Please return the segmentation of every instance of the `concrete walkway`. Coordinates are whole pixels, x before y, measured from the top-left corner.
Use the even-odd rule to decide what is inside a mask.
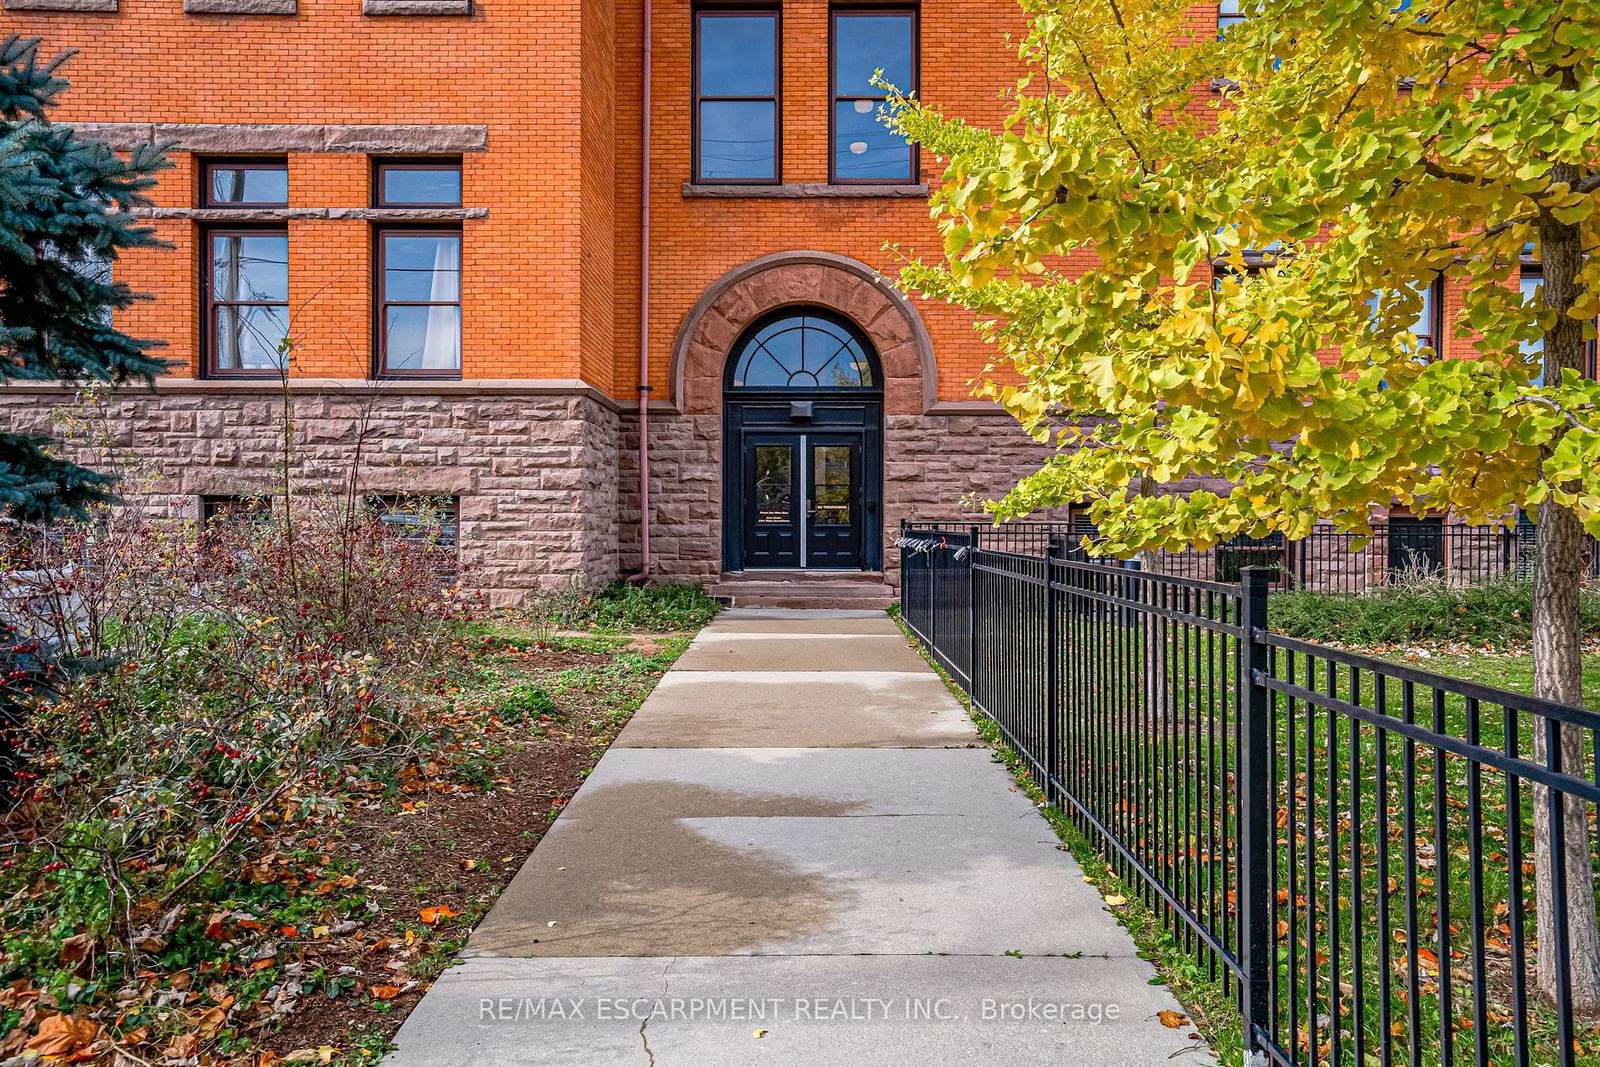
[[[884,615],[738,610],[723,614],[699,636],[621,734],[470,940],[460,965],[443,974],[400,1030],[394,1065],[486,1064],[793,1065],[1050,1063],[1109,1065],[1210,1064],[1210,1055],[1155,1014],[1178,1006],[1162,988],[1049,827],[980,742],[966,714]]]

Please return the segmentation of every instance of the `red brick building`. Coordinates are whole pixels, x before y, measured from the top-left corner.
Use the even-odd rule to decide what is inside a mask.
[[[757,568],[881,571],[894,564],[886,545],[903,516],[951,514],[966,495],[1000,492],[1038,460],[1038,451],[998,409],[968,399],[986,354],[959,310],[902,299],[880,277],[900,251],[939,254],[924,198],[937,167],[878,126],[873,70],[974,121],[999,121],[1018,71],[1009,37],[1023,28],[1015,0],[705,0],[4,0],[3,28],[80,52],[65,71],[74,85],[59,116],[123,147],[152,139],[176,142],[148,217],[171,249],[126,255],[114,275],[153,297],[120,317],[127,333],[163,340],[174,369],[154,393],[129,389],[112,403],[124,445],[158,461],[167,477],[149,504],[185,516],[271,483],[285,357],[305,478],[336,480],[361,425],[368,425],[366,486],[374,493],[455,497],[463,562],[502,601],[574,575],[593,581],[640,569],[697,579]],[[60,390],[12,385],[0,397],[11,425],[44,428]],[[648,457],[648,521],[641,522],[640,457]]]

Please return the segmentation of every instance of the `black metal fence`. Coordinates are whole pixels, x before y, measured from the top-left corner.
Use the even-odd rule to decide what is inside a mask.
[[[1220,582],[1237,582],[1246,567],[1266,567],[1274,572],[1273,588],[1354,594],[1417,578],[1431,578],[1456,586],[1476,585],[1507,578],[1524,579],[1532,577],[1538,526],[1525,522],[1510,526],[1471,526],[1428,517],[1373,524],[1370,538],[1318,525],[1304,538],[1289,541],[1280,535],[1236,537],[1209,549],[1158,553],[1159,572],[1179,577]],[[1094,526],[1080,521],[1025,520],[1003,524],[938,522],[936,527],[959,532],[979,547],[1002,551],[1042,554],[1054,546],[1068,557],[1089,561],[1080,551],[1082,540],[1097,535]],[[1591,578],[1600,580],[1600,541],[1588,537],[1585,552],[1586,571]]]
[[[1265,613],[1272,571],[1249,568],[1236,585],[1182,577],[975,544],[970,528],[908,528],[901,542],[904,620],[1017,751],[1053,804],[1061,805],[1240,1009],[1246,1047],[1283,1067],[1383,1064],[1564,1065],[1600,1062],[1599,976],[1589,972],[1596,911],[1590,819],[1600,798],[1600,715],[1272,634]],[[1549,826],[1537,848],[1535,820]]]

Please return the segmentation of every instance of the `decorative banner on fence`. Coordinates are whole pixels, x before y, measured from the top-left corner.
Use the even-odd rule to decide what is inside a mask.
[[[903,536],[896,538],[895,546],[899,548],[919,554],[925,554],[937,551],[952,551],[956,561],[964,559],[972,550],[971,544],[950,544],[946,537],[924,538]]]

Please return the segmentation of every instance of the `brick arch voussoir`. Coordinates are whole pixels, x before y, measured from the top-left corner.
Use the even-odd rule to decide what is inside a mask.
[[[864,263],[831,253],[793,252],[762,257],[736,268],[711,285],[681,322],[674,344],[670,372],[671,401],[681,413],[706,414],[720,410],[723,369],[732,345],[747,326],[764,315],[791,306],[816,306],[832,310],[856,324],[872,343],[883,365],[887,414],[922,415],[937,397],[937,367],[928,334],[913,306]]]

